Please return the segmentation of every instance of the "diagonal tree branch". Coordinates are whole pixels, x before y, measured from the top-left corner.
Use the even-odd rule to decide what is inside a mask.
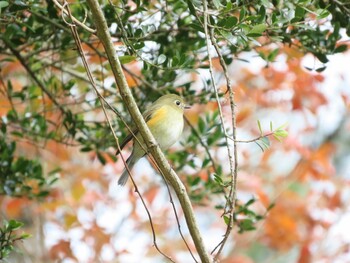
[[[75,24],[69,24],[70,27],[81,57],[88,76],[89,80],[92,85],[95,92],[98,97],[102,107],[106,119],[115,139],[118,150],[121,152],[119,141],[116,135],[109,118],[105,106],[105,102],[104,98],[98,90],[96,84],[85,56],[77,30]],[[157,244],[156,239],[156,235],[151,215],[143,198],[132,176],[124,158],[122,152],[121,157],[126,168],[135,187],[135,191],[139,196],[142,203],[146,211],[150,223],[153,236],[153,243],[156,249],[171,262],[175,262],[171,258],[160,250]],[[68,4],[67,6],[68,14],[72,20],[71,12]],[[106,104],[111,107],[107,102]]]
[[[120,93],[127,107],[127,108],[147,146],[147,148],[156,161],[166,179],[171,185],[175,191],[178,197],[185,216],[186,222],[188,226],[190,233],[202,262],[213,262],[206,250],[198,228],[193,209],[188,195],[184,186],[179,178],[166,159],[156,142],[145,122],[140,112],[129,88],[119,60],[114,47],[108,28],[107,24],[100,6],[97,0],[87,0],[97,31],[97,35],[100,39],[104,47]]]

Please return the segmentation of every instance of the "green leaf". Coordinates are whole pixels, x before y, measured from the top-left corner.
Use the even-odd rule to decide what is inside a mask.
[[[57,177],[56,177],[54,178],[50,181],[49,180],[48,185],[52,186],[50,185],[52,185],[60,179]]]
[[[40,198],[41,197],[45,197],[49,195],[49,191],[40,191],[36,196]]]
[[[212,0],[213,3],[216,8],[216,9],[220,9],[221,5],[222,6],[220,2],[220,0]]]
[[[321,53],[315,53],[314,55],[323,63],[327,63],[329,61],[326,55]]]
[[[256,22],[263,23],[261,22],[265,21],[266,11],[265,7],[262,5],[260,8],[258,13],[259,17],[258,21]]]
[[[306,11],[305,10],[305,9],[299,6],[296,6],[295,11],[295,17],[299,19],[304,17]]]
[[[144,42],[137,42],[133,44],[134,49],[138,50],[144,47],[145,46]]]
[[[19,131],[12,131],[11,134],[12,135],[22,138],[25,137],[22,135],[24,134]]]
[[[263,133],[261,126],[261,124],[259,120],[257,120],[258,127],[260,132],[260,135],[264,134]]]
[[[274,12],[271,17],[272,24],[276,24],[274,23],[278,22],[277,16]]]
[[[4,123],[0,123],[0,129],[3,134],[6,134],[7,128],[6,124]]]
[[[246,11],[244,7],[242,7],[240,13],[239,17],[239,21],[240,21],[244,20],[242,19],[245,18]]]
[[[126,64],[131,62],[135,60],[136,60],[136,56],[124,55],[125,56],[121,56],[120,55],[119,60],[121,64]]]
[[[222,185],[223,183],[223,181],[221,177],[217,174],[213,174],[214,178],[214,179],[218,184]]]
[[[227,17],[224,21],[223,19],[223,24],[222,26],[228,29],[230,29],[236,25],[238,21],[238,19],[234,16],[229,16],[231,17]]]
[[[277,48],[275,49],[269,53],[268,57],[267,55],[267,59],[269,62],[273,62],[278,54],[279,52],[279,48]]]
[[[190,12],[192,15],[196,15],[195,7],[194,7],[193,3],[189,0],[187,0],[188,7],[190,11]]]
[[[245,205],[246,207],[254,203],[256,200],[257,199],[253,198],[249,200]]]
[[[203,119],[201,118],[199,118],[198,123],[199,132],[202,134],[206,131],[205,130],[206,125]]]
[[[317,17],[317,19],[322,19],[327,17],[331,14],[330,13],[327,9],[319,9],[316,11]]]
[[[52,170],[47,174],[49,175],[53,175],[61,171],[63,169],[59,168],[55,168],[57,169]]]
[[[347,49],[347,45],[339,45],[336,49],[335,47],[334,53],[342,53],[346,51]]]
[[[321,73],[322,72],[328,67],[324,66],[322,67],[320,67],[316,69],[316,73],[317,72]]]
[[[268,60],[267,59],[266,55],[262,52],[258,52],[259,56],[264,60]]]
[[[275,206],[275,203],[271,203],[267,208],[266,210],[269,211]]]
[[[192,22],[194,23],[189,24],[189,26],[197,31],[202,32],[204,32],[204,30],[202,26],[196,21]]]
[[[24,2],[19,0],[15,0],[14,3],[14,4],[20,6],[25,7],[29,6]]]
[[[32,235],[27,233],[23,233],[20,237],[22,239],[26,239],[32,237]]]
[[[286,130],[282,129],[279,129],[275,131],[274,134],[273,134],[276,139],[281,140],[279,139],[284,138],[288,136],[288,132]]]
[[[230,218],[227,216],[223,216],[224,221],[226,225],[228,225],[230,221]]]
[[[24,225],[23,223],[15,220],[10,220],[7,225],[7,229],[13,231],[18,229]]]
[[[210,159],[209,158],[205,158],[202,164],[202,168],[206,167],[210,162]]]
[[[240,221],[239,225],[240,227],[240,231],[248,231],[255,230],[254,222],[250,219],[245,219],[241,221]]]
[[[260,139],[260,140],[267,149],[270,145],[270,141],[268,137],[264,137]]]
[[[105,157],[101,154],[102,153],[98,151],[96,152],[98,160],[104,165],[106,164],[106,160]]]
[[[163,64],[166,60],[167,58],[164,54],[160,54],[162,55],[159,55],[157,60],[157,64]]]
[[[196,185],[201,181],[200,177],[195,177],[190,183],[191,186],[195,186]]]
[[[79,150],[82,152],[88,152],[92,150],[92,147],[90,146],[86,146],[82,148]]]
[[[0,1],[0,9],[7,7],[9,4],[7,1]]]
[[[171,67],[176,67],[179,63],[180,61],[178,57],[174,56],[172,59],[171,65],[173,66]]]
[[[254,26],[253,27],[248,33],[247,36],[255,37],[260,36],[261,36],[264,31],[266,30],[267,26],[266,24],[258,24]]]
[[[225,30],[218,30],[221,35],[228,41],[232,44],[234,45],[235,38],[232,33]]]
[[[225,9],[226,13],[227,12],[232,10],[232,6],[233,6],[231,1],[227,1],[227,2]]]

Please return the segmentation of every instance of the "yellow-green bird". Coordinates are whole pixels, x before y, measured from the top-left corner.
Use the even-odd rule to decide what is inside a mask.
[[[161,97],[148,107],[143,116],[151,132],[162,150],[166,150],[171,146],[178,141],[182,133],[184,125],[184,117],[183,119],[184,110],[190,108],[184,101],[182,97],[174,94],[169,94]],[[146,153],[136,140],[133,140],[133,150],[126,162],[130,170],[131,170],[138,160],[143,157]],[[128,172],[125,168],[118,182],[119,185],[124,186],[127,181],[129,176]],[[134,137],[130,133],[123,141],[120,146],[121,150]],[[133,132],[139,141],[143,144],[146,150],[146,147],[142,138],[137,129],[134,129]]]

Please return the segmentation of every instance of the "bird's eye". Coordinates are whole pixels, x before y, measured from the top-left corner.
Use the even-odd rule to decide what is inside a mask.
[[[175,103],[178,107],[179,106],[181,105],[181,102],[178,100],[176,100]]]

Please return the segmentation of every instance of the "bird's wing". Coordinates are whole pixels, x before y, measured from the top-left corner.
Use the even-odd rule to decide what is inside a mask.
[[[152,118],[152,116],[156,110],[160,108],[158,105],[152,105],[144,112],[143,117],[146,123]],[[138,130],[139,129],[135,128],[133,130],[132,128],[132,133],[129,133],[124,139],[120,145],[120,150],[122,150],[134,136],[133,135],[137,136]],[[120,153],[119,148],[116,153],[117,156]]]
[[[134,134],[136,135],[138,131],[139,130],[135,129],[134,128],[133,133],[132,135],[132,133],[129,133],[124,139],[120,145],[120,150],[119,152],[119,149],[117,149],[116,154],[117,156],[120,152],[122,150],[133,137],[133,135]]]
[[[151,119],[152,119],[152,118],[157,111],[157,110],[163,106],[160,105],[152,105],[144,112],[143,117],[146,123]]]

